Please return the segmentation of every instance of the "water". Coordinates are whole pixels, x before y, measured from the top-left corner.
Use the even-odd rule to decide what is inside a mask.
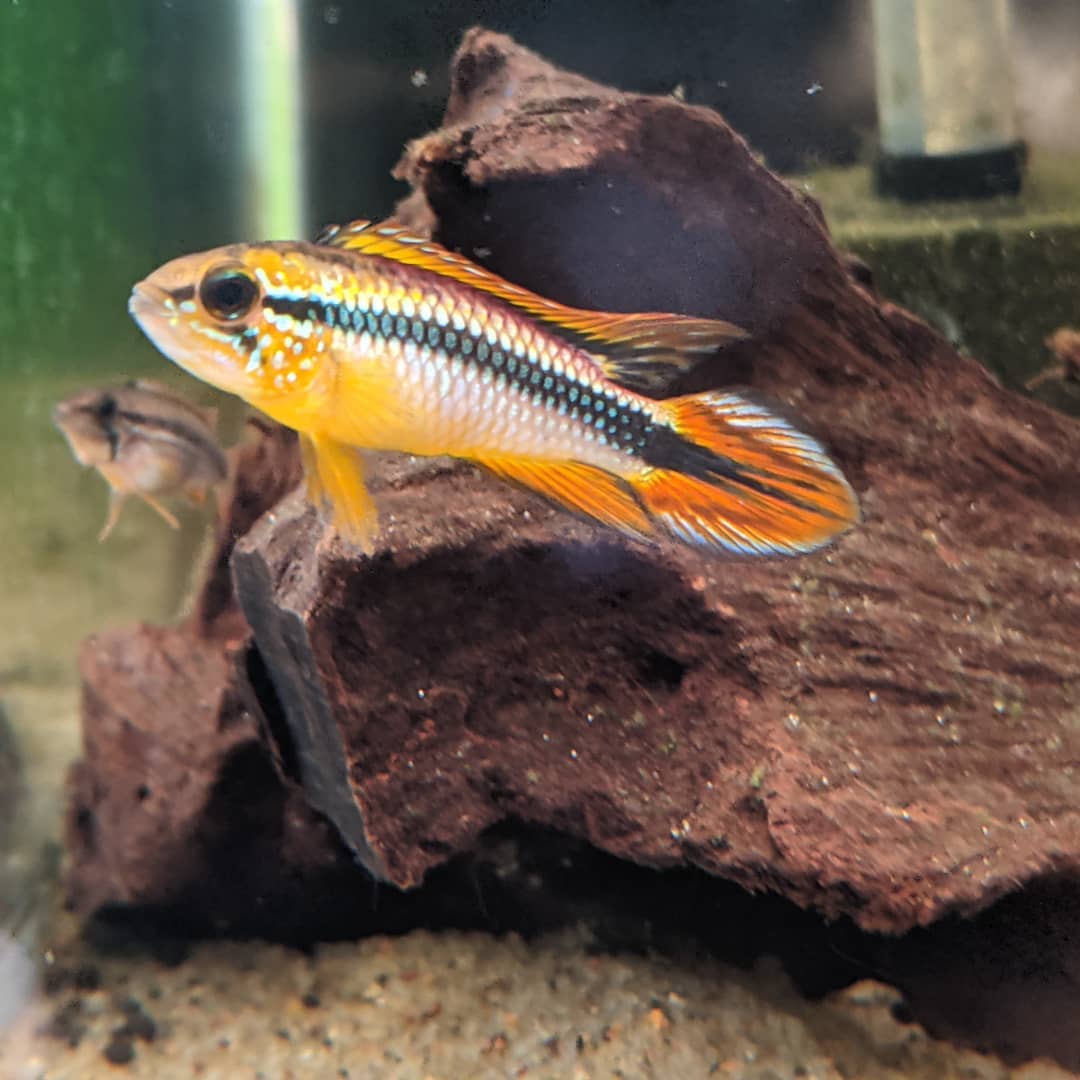
[[[89,1030],[80,1065],[63,1064],[60,1038],[0,1050],[0,1063],[26,1066],[19,1076],[62,1076],[99,1065],[114,1017],[101,1002],[132,987],[180,995],[149,969],[144,942],[81,941],[81,921],[61,911],[66,770],[82,755],[78,655],[87,637],[142,621],[167,625],[186,614],[211,541],[207,512],[184,509],[174,533],[146,506],[131,503],[106,544],[95,540],[106,511],[105,481],[76,465],[50,418],[54,403],[77,389],[147,376],[221,412],[224,442],[239,438],[244,415],[236,402],[183,375],[153,350],[126,313],[131,285],[170,256],[242,239],[311,237],[325,222],[385,217],[410,189],[390,173],[407,141],[438,127],[445,106],[451,56],[464,29],[480,21],[595,81],[717,109],[795,188],[820,200],[835,242],[868,262],[881,294],[915,311],[1016,391],[1054,361],[1044,342],[1059,327],[1080,325],[1080,142],[1074,123],[1080,87],[1072,60],[1080,40],[1078,16],[1068,2],[1016,7],[1008,35],[1013,69],[996,105],[1009,108],[1029,151],[1021,194],[905,205],[875,193],[874,39],[867,6],[837,1],[825,5],[648,3],[628,12],[624,4],[405,4],[391,14],[378,5],[308,0],[101,0],[92,7],[74,0],[0,0],[0,448],[6,467],[0,486],[0,815],[0,1031],[26,1006],[55,1021],[50,999],[30,993],[34,978],[77,969],[86,948],[107,989],[88,988]],[[255,1030],[281,1003],[252,989],[244,971],[311,990],[293,955],[256,947],[214,978],[242,986]],[[679,1005],[619,1013],[609,980],[626,979],[626,1002],[666,993],[664,966],[601,977],[612,1023],[652,1023],[659,1055]],[[802,1046],[807,1062],[839,1055],[819,1015],[770,1037]],[[446,937],[437,946],[481,968],[509,963],[488,940]],[[397,965],[423,982],[425,945],[363,945],[368,981],[380,979],[378,948],[406,950]],[[574,553],[575,573],[590,581],[624,565],[602,546]],[[1076,382],[1049,379],[1033,393],[1060,411],[1080,414]],[[397,932],[438,921],[425,898],[421,916],[390,916],[377,929]],[[774,1002],[793,991],[770,973],[750,994]],[[468,917],[439,914],[446,925],[486,927],[483,897]],[[137,1061],[164,1063],[162,1043],[136,1039]],[[653,686],[678,680],[658,647]],[[696,971],[676,993],[707,999]],[[447,206],[454,207],[462,178],[446,175]],[[549,1020],[569,1045],[574,1025]],[[558,943],[576,965],[582,945]],[[333,982],[321,980],[318,995],[333,1000]],[[863,973],[892,981],[868,960]],[[758,786],[770,774],[749,763]],[[200,1024],[181,1010],[177,1024]],[[520,722],[540,723],[540,707]],[[1065,488],[1046,497],[1068,503]]]
[[[178,597],[170,556],[176,541],[155,536],[139,513],[127,521],[112,550],[95,545],[93,523],[103,509],[104,492],[80,476],[48,419],[56,398],[91,381],[156,369],[127,326],[117,298],[144,256],[150,194],[138,181],[139,111],[131,105],[131,87],[139,77],[137,37],[116,32],[69,4],[46,12],[4,5],[4,155],[0,202],[4,250],[2,331],[3,449],[8,468],[0,496],[4,558],[0,576],[5,615],[0,656],[0,701],[15,732],[25,776],[23,805],[16,811],[19,824],[4,874],[5,908],[21,908],[20,892],[33,893],[43,839],[56,837],[65,767],[78,751],[76,652],[80,640],[102,625],[140,617],[165,618]],[[118,4],[108,14],[130,32]],[[79,87],[95,86],[95,95],[80,94]]]

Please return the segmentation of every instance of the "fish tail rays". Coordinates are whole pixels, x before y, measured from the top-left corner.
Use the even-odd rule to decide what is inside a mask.
[[[660,407],[667,418],[646,454],[651,465],[629,481],[649,516],[666,532],[688,543],[735,555],[768,556],[806,554],[826,545],[860,521],[857,498],[845,478],[817,441],[747,395],[731,392],[715,392],[669,400]]]
[[[658,423],[645,450],[643,464],[633,472],[617,475],[578,461],[540,462],[528,459],[490,458],[479,462],[500,477],[540,493],[553,502],[638,539],[653,540],[665,534],[693,546],[735,556],[777,556],[805,554],[826,545],[859,521],[859,507],[852,489],[818,442],[749,397],[734,393],[708,393],[656,404]]]

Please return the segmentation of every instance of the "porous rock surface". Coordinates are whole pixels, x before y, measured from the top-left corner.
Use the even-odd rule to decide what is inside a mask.
[[[745,380],[798,411],[830,446],[862,497],[866,522],[829,551],[794,561],[731,562],[673,546],[636,547],[464,466],[427,465],[391,478],[378,497],[384,525],[375,557],[355,560],[299,498],[241,540],[234,562],[242,602],[298,745],[304,786],[375,875],[407,887],[505,817],[558,827],[628,860],[655,867],[691,865],[876,929],[905,930],[951,911],[972,911],[1035,875],[1075,867],[1080,838],[1076,767],[1080,752],[1080,491],[1074,470],[1080,435],[1075,422],[1009,392],[918,320],[878,299],[854,281],[813,207],[769,173],[715,113],[665,99],[616,93],[558,71],[502,36],[479,31],[468,34],[456,58],[445,129],[410,146],[398,170],[416,189],[398,216],[429,223],[436,239],[543,293],[582,307],[670,309],[728,318],[753,330],[753,341],[689,376],[694,387]]]

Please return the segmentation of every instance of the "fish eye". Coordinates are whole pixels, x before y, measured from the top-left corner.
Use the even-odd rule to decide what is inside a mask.
[[[231,321],[244,316],[250,311],[259,295],[258,285],[245,268],[234,266],[222,266],[211,270],[204,276],[199,288],[199,299],[211,316],[223,320]]]

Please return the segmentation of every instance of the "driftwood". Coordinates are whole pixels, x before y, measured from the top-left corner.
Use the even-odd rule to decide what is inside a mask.
[[[904,930],[952,911],[972,911],[1036,875],[1075,866],[1080,837],[1074,768],[1080,755],[1080,594],[1076,423],[1007,391],[925,325],[867,292],[831,246],[818,211],[767,171],[716,114],[668,99],[620,94],[559,71],[499,35],[472,32],[456,56],[446,128],[411,145],[397,171],[416,188],[399,213],[514,280],[575,305],[625,310],[672,309],[741,322],[755,339],[690,377],[693,387],[740,379],[793,406],[828,443],[862,495],[866,523],[829,552],[796,561],[729,563],[668,547],[638,548],[583,525],[466,467],[428,468],[392,481],[379,497],[386,526],[375,558],[356,562],[299,503],[243,540],[234,561],[241,599],[294,733],[305,787],[374,874],[406,887],[506,816],[558,827],[622,857],[654,867],[693,865],[875,929]]]

